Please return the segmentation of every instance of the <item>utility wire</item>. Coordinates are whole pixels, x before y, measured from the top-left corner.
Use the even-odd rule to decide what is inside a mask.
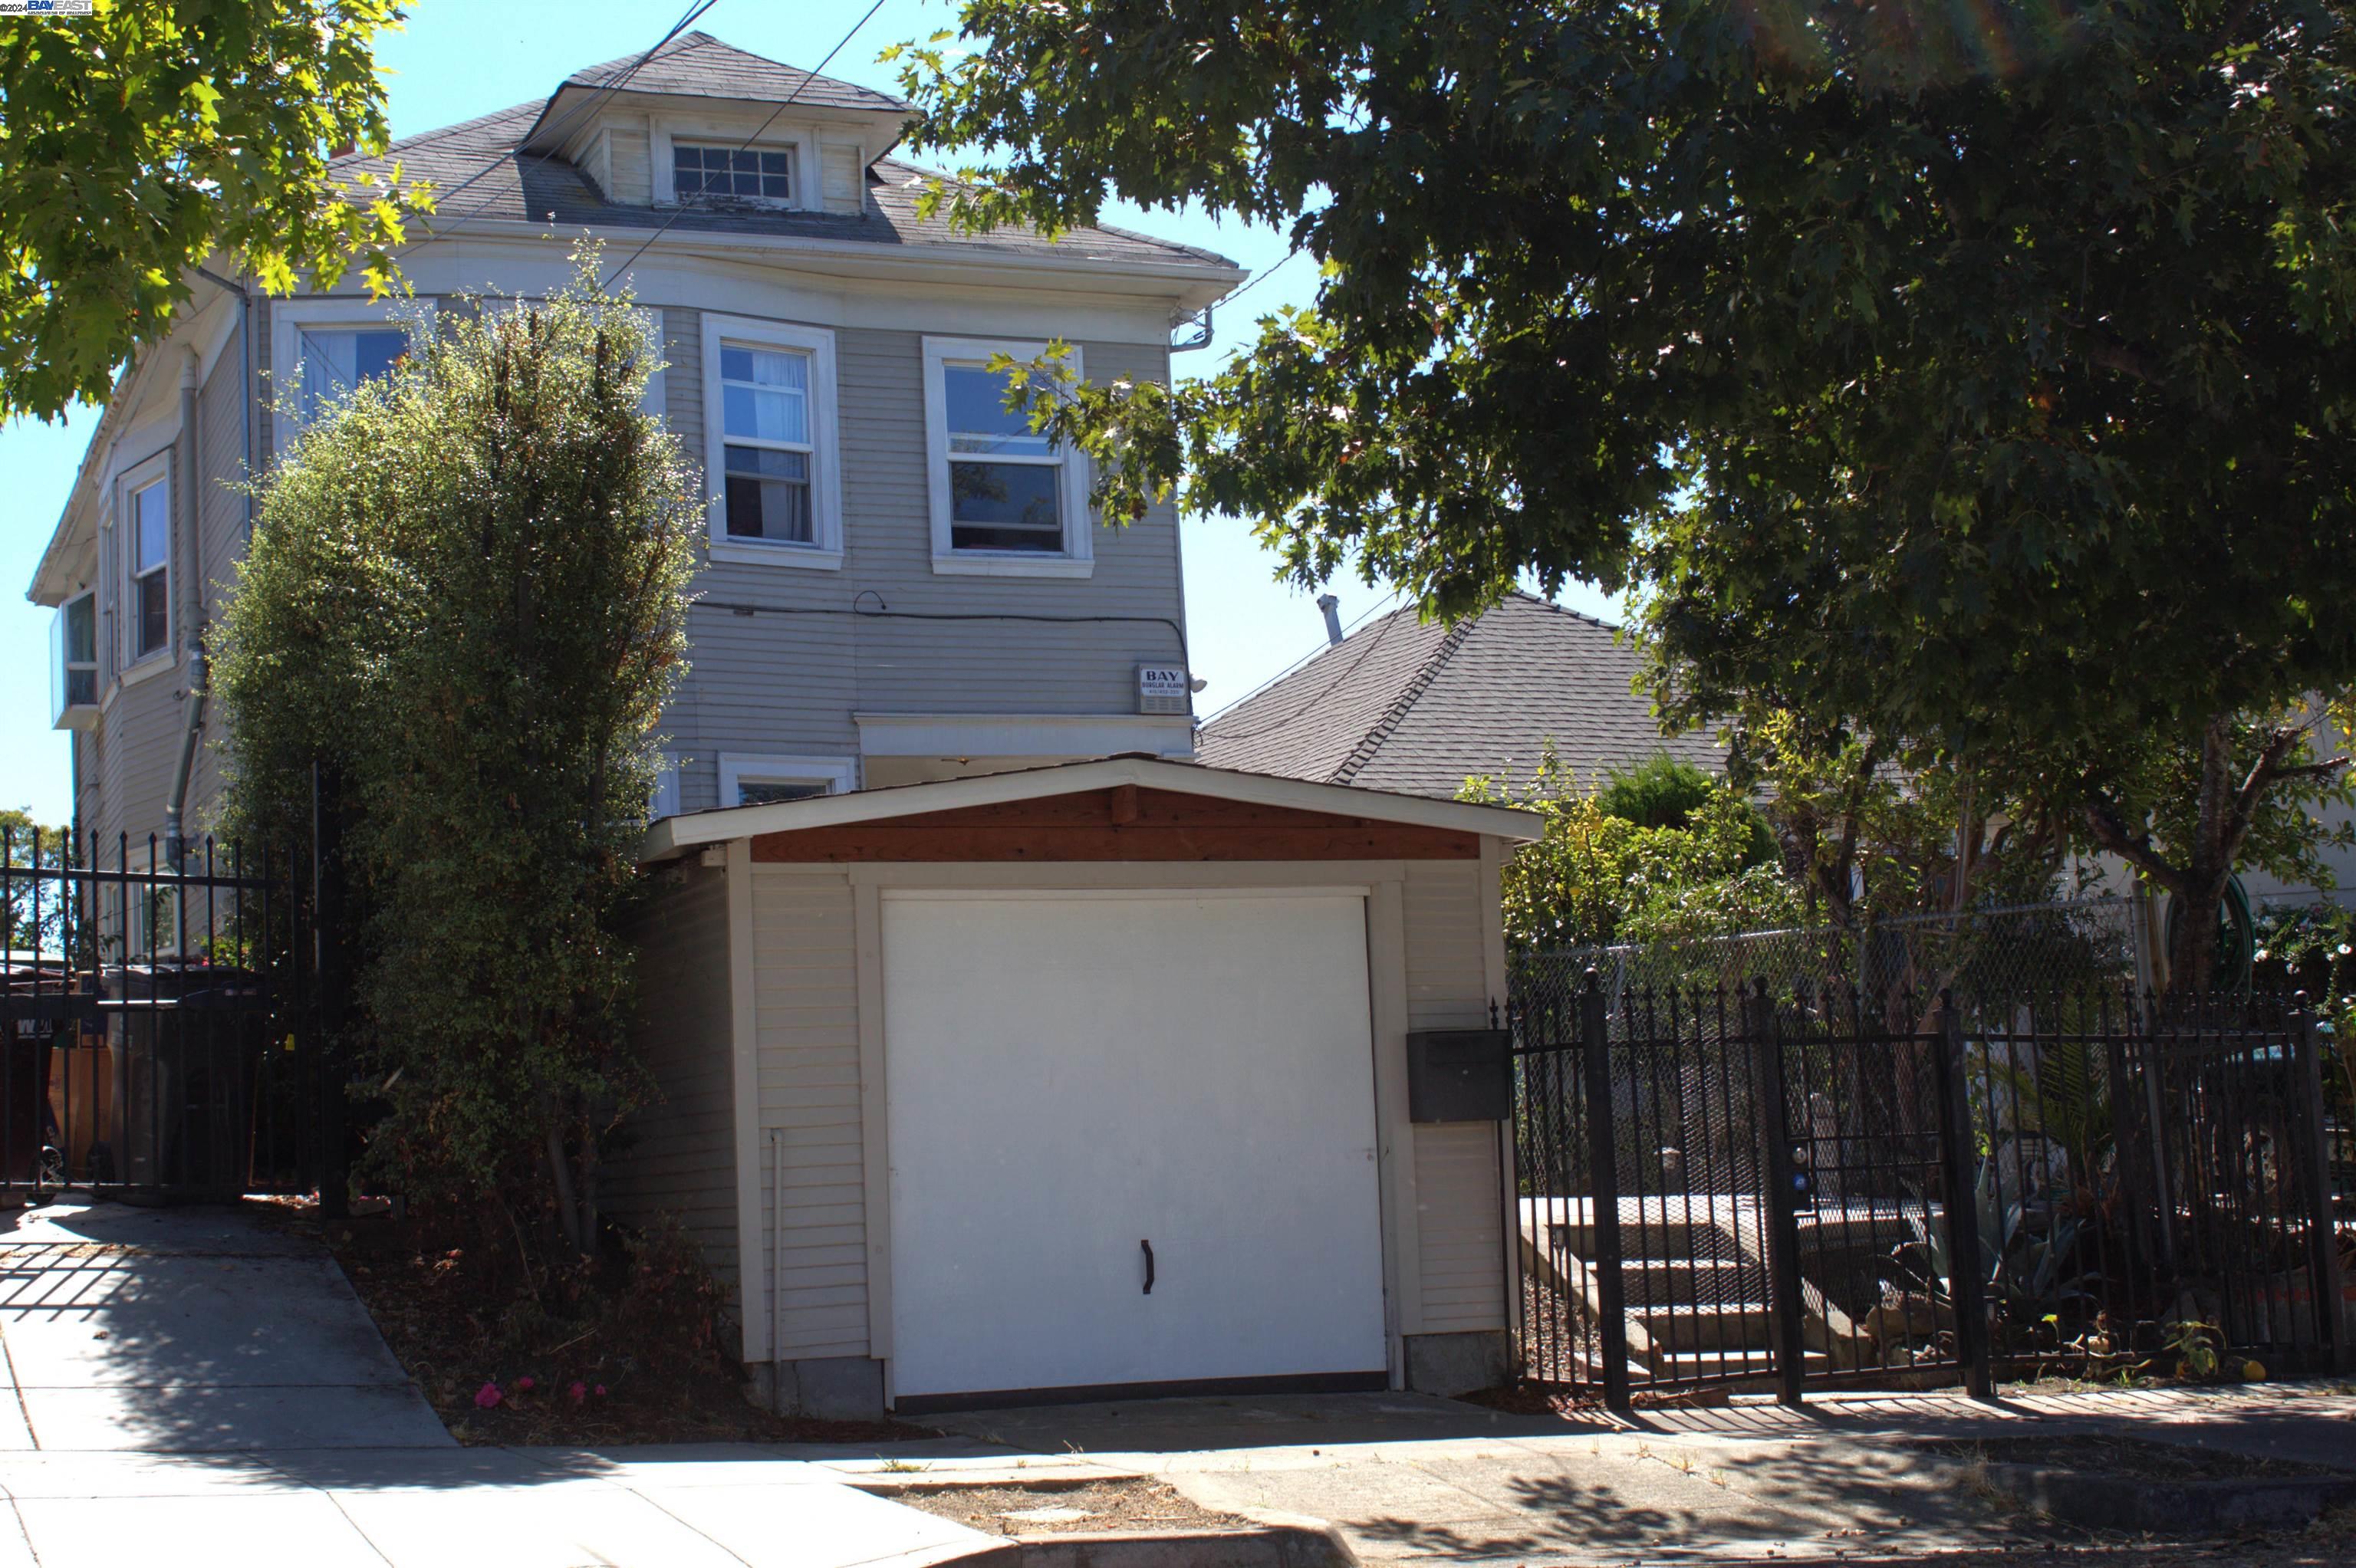
[[[564,136],[611,94],[626,85],[653,57],[716,5],[720,0],[694,0],[679,20],[659,39],[550,129],[552,147],[538,156],[542,165],[552,159]],[[456,227],[485,211],[500,197],[495,194],[479,202],[464,214],[441,226],[430,227],[425,234],[394,254],[396,262],[418,248],[450,234]],[[510,161],[516,149],[509,148],[494,155],[482,167],[445,193],[437,193],[437,201],[458,195]]]
[[[803,90],[807,88],[882,7],[886,0],[875,0],[817,65],[804,73],[804,80],[776,107],[757,129],[734,150],[740,152],[749,151],[785,110],[797,101]],[[626,259],[604,280],[600,289],[609,289],[615,281],[667,232],[688,209],[684,203],[678,205],[661,225]]]
[[[1066,614],[973,612],[958,613],[895,611],[883,605],[881,597],[869,589],[861,595],[878,597],[879,608],[818,606],[787,606],[697,599],[691,608],[721,611],[746,617],[764,614],[822,616],[954,623],[1001,622],[1048,624],[1158,624],[1171,629],[1183,662],[1192,667],[1184,629],[1174,617],[1121,614]]]
[[[1223,731],[1218,738],[1224,742],[1253,739],[1285,728],[1302,717],[1354,675],[1386,640],[1403,614],[1395,615],[1369,635],[1364,647],[1333,677],[1282,719],[1243,731]],[[1265,691],[1285,677],[1280,675],[1221,712],[1235,712],[1261,691]],[[1395,592],[1391,598],[1395,600],[1399,595]]]

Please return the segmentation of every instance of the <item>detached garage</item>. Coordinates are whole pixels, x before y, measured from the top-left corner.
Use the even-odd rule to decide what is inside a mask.
[[[1497,869],[1533,819],[1512,811],[1129,757],[703,813],[657,823],[646,848],[663,882],[642,934],[642,1051],[663,1098],[634,1117],[608,1185],[618,1213],[681,1215],[740,1304],[744,1356],[780,1408],[846,1415],[1147,1392],[1481,1386],[1506,1370],[1506,1144],[1494,1093],[1409,1096],[1409,1058],[1438,1048],[1425,1031],[1486,1029],[1505,993]],[[1455,1040],[1476,1061],[1495,1041]]]

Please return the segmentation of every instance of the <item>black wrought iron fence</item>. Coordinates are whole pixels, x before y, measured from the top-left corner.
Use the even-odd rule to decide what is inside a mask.
[[[315,953],[292,865],[284,854],[197,844],[174,867],[155,840],[112,842],[0,829],[0,1182],[12,1188],[116,1189],[186,1199],[312,1190],[331,1155],[322,1136],[323,1107],[344,1088],[323,1072],[313,1014]]]
[[[1977,999],[1816,983],[1607,989],[1600,973],[1522,965],[1514,989],[1519,1339],[1526,1375],[1626,1403],[1633,1393],[1755,1381],[1795,1400],[1807,1384],[1963,1382],[1983,1392],[1996,1376],[2042,1366],[2100,1377],[2202,1353],[2257,1356],[2278,1370],[2346,1366],[2351,1334],[2346,1281],[2356,1253],[2356,1194],[2335,1189],[2331,1151],[2345,1131],[2323,1086],[2314,1019],[2286,998],[2157,999],[2119,983]]]

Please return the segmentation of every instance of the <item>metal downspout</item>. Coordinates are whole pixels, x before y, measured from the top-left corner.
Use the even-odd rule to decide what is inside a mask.
[[[196,348],[186,348],[179,387],[180,435],[187,454],[180,465],[180,510],[176,570],[184,570],[187,686],[185,693],[182,740],[164,811],[164,854],[174,871],[185,869],[186,848],[183,814],[205,709],[207,673],[203,646],[204,601],[199,577],[201,554],[196,470],[202,452],[198,421],[200,362]]]

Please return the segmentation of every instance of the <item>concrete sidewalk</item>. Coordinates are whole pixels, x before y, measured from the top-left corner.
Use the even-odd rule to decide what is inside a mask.
[[[459,1448],[160,1456],[121,1453],[34,1454],[0,1456],[0,1483],[13,1523],[0,1516],[0,1568],[109,1568],[150,1561],[184,1568],[249,1568],[255,1563],[300,1564],[302,1568],[565,1568],[610,1563],[643,1568],[913,1568],[963,1557],[1001,1543],[963,1527],[853,1489],[840,1471],[744,1445],[691,1457],[664,1450],[660,1457]]]
[[[841,1568],[940,1562],[998,1544],[993,1539],[856,1489],[820,1459],[749,1445],[592,1453],[460,1448],[402,1371],[338,1268],[316,1245],[263,1226],[238,1209],[150,1209],[64,1202],[0,1216],[0,1348],[10,1382],[0,1420],[0,1567],[98,1568],[155,1561],[178,1568],[284,1563],[310,1568],[567,1568],[595,1563],[667,1568]],[[977,1445],[957,1439],[930,1445],[938,1454],[971,1453]]]
[[[0,1331],[13,1397],[0,1404],[0,1449],[211,1451],[340,1446],[455,1446],[440,1422],[403,1373],[334,1261],[314,1244],[270,1229],[231,1208],[161,1209],[64,1201],[6,1214],[0,1233]]]

